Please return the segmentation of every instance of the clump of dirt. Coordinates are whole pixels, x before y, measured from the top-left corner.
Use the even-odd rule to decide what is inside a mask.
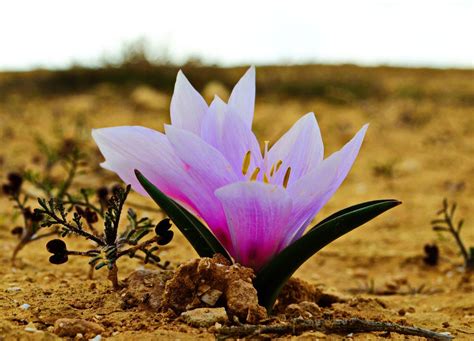
[[[277,301],[274,308],[274,312],[279,313],[284,313],[290,305],[305,302],[312,302],[321,307],[329,307],[333,304],[346,302],[349,299],[344,295],[332,289],[325,288],[324,291],[322,288],[298,278],[292,277],[286,283],[279,294]]]
[[[173,274],[168,271],[138,271],[129,276],[126,282],[128,286],[122,296],[124,306],[143,306],[151,309],[164,311],[169,310],[177,315],[193,309],[207,307],[224,307],[229,315],[247,323],[256,323],[266,318],[267,314],[265,308],[259,305],[257,292],[253,285],[252,281],[255,275],[252,269],[244,267],[238,264],[232,264],[221,255],[217,255],[212,258],[193,259],[179,266]]]
[[[137,306],[143,309],[148,309],[156,311],[160,310],[163,305],[163,293],[165,289],[166,282],[173,277],[174,272],[169,270],[150,270],[144,269],[142,270],[137,270],[130,274],[125,281],[126,287],[122,295],[122,308],[126,309]]]

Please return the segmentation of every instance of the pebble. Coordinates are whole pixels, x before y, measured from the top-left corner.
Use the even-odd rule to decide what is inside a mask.
[[[5,290],[8,292],[17,292],[21,291],[21,288],[19,287],[10,287]]]
[[[37,328],[36,327],[33,323],[29,322],[31,323],[28,323],[26,327],[23,329],[27,332],[29,332],[33,333],[38,332]]]
[[[62,318],[55,321],[54,328],[54,333],[61,337],[74,337],[78,334],[82,334],[83,336],[90,337],[101,334],[105,331],[103,327],[96,323],[80,319]]]
[[[215,325],[217,322],[222,324],[228,322],[228,317],[225,308],[220,307],[218,308],[199,308],[183,312],[181,316],[186,323],[194,327],[209,327]]]
[[[210,306],[214,306],[222,295],[223,293],[224,292],[215,289],[211,289],[209,290],[201,296],[201,301],[209,305]]]
[[[24,305],[23,303],[20,307],[20,309],[24,310],[28,310],[31,306],[29,304],[25,303]]]

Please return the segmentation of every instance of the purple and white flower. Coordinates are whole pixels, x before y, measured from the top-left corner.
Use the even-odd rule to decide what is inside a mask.
[[[314,113],[309,113],[301,117],[272,147],[267,140],[263,146],[263,153],[252,129],[255,99],[255,70],[252,66],[235,86],[227,104],[217,96],[209,106],[201,96],[192,86],[180,70],[178,74],[171,102],[171,125],[165,125],[165,134],[145,127],[129,126],[95,129],[91,134],[105,158],[102,166],[116,173],[139,193],[147,195],[135,176],[134,169],[138,170],[160,190],[180,203],[204,221],[222,244],[237,262],[258,270],[275,255],[301,236],[314,217],[332,196],[346,177],[358,153],[368,126],[363,126],[359,131],[343,148],[324,159],[324,149],[320,131]]]

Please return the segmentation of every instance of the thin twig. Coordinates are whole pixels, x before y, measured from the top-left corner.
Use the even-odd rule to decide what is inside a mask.
[[[392,332],[404,335],[419,336],[434,340],[448,341],[453,339],[453,336],[448,333],[441,333],[418,327],[411,327],[389,322],[369,321],[355,318],[344,320],[340,319],[336,320],[302,320],[296,319],[287,324],[269,325],[246,325],[227,327],[223,327],[217,330],[217,340],[223,340],[229,338],[252,337],[264,334],[270,334],[283,335],[287,334],[294,335],[298,335],[306,331],[319,331],[327,333],[345,334],[364,332]]]

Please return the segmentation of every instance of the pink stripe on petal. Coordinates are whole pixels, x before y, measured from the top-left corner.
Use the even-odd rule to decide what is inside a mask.
[[[233,246],[233,255],[237,262],[257,270],[268,261],[277,253],[280,242],[286,236],[286,230],[292,207],[292,200],[282,187],[258,182],[238,182],[216,190],[216,195],[221,202],[225,212]]]

